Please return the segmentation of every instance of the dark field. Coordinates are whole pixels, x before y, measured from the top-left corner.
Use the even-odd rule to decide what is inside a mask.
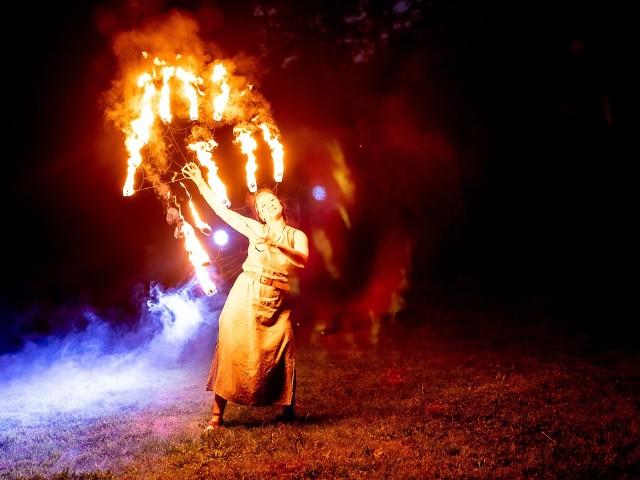
[[[411,478],[486,479],[506,478],[631,479],[640,477],[640,354],[628,336],[563,322],[544,308],[523,305],[507,307],[457,306],[455,301],[446,306],[423,306],[419,312],[405,312],[395,320],[352,313],[337,315],[313,325],[299,325],[297,331],[299,376],[297,402],[298,421],[279,424],[275,408],[248,408],[230,404],[225,416],[226,426],[210,434],[201,433],[210,413],[211,394],[202,391],[209,353],[191,367],[192,377],[181,389],[167,390],[157,404],[135,404],[104,416],[63,415],[26,428],[17,423],[3,427],[0,438],[2,478],[169,479],[258,479]]]

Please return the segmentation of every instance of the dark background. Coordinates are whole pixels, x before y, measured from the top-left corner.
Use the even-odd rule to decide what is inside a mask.
[[[189,277],[191,271],[184,251],[164,217],[162,205],[150,191],[122,197],[126,161],[122,134],[103,120],[102,94],[111,87],[117,67],[109,42],[115,33],[137,28],[146,21],[177,7],[200,21],[200,36],[234,57],[239,51],[252,59],[261,92],[270,103],[293,162],[279,191],[296,208],[298,224],[308,232],[323,226],[337,239],[335,247],[342,274],[338,280],[327,275],[313,248],[311,266],[303,275],[310,289],[320,287],[339,298],[359,295],[375,268],[410,238],[413,248],[410,260],[411,299],[456,290],[497,302],[520,297],[551,304],[568,321],[624,332],[632,290],[623,272],[628,270],[633,218],[630,209],[633,157],[623,141],[629,132],[632,49],[625,13],[609,3],[557,2],[516,5],[512,2],[405,2],[406,10],[393,13],[394,2],[371,2],[360,22],[344,21],[357,13],[358,2],[238,2],[230,4],[205,2],[89,2],[73,7],[20,5],[7,24],[5,70],[5,236],[0,302],[6,349],[19,347],[24,336],[66,327],[59,314],[46,316],[47,309],[87,304],[100,308],[118,307],[135,313],[137,297],[153,281],[175,286]],[[347,229],[334,208],[339,199],[325,145],[339,145],[357,192],[348,207],[352,226]],[[331,200],[321,206],[309,196],[312,185],[325,183]],[[364,61],[353,61],[357,46],[372,53]],[[255,16],[274,7],[275,16]],[[242,192],[235,193],[234,204],[242,203]]]

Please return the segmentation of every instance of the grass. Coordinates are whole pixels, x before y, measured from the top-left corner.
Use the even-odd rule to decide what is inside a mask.
[[[478,309],[433,308],[396,319],[369,323],[362,317],[350,322],[344,314],[336,324],[299,326],[297,331],[299,380],[296,407],[300,419],[291,423],[278,423],[276,407],[251,408],[230,404],[225,415],[226,426],[206,435],[201,431],[210,415],[211,393],[202,391],[203,378],[196,378],[192,388],[167,393],[161,407],[141,406],[86,420],[70,414],[25,431],[17,424],[0,432],[0,474],[6,479],[272,479],[331,479],[342,478],[391,479],[605,479],[640,479],[640,356],[636,348],[610,341],[602,343],[598,335],[573,328],[546,316],[516,310]]]

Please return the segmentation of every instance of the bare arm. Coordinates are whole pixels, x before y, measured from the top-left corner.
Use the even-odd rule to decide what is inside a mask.
[[[293,248],[283,243],[278,243],[267,237],[259,237],[256,243],[257,246],[263,243],[270,247],[278,248],[282,252],[288,257],[289,261],[300,268],[304,268],[307,262],[309,253],[308,238],[306,234],[300,230],[295,230]]]
[[[182,170],[183,174],[194,182],[203,197],[209,205],[220,218],[240,233],[249,238],[256,237],[261,230],[261,225],[258,221],[240,214],[228,208],[209,186],[202,176],[200,169],[195,163],[187,163]]]

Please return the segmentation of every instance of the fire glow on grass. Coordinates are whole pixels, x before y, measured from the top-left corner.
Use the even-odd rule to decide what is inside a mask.
[[[162,24],[149,26],[147,31],[125,32],[115,39],[114,50],[120,62],[120,73],[108,95],[106,115],[125,135],[124,145],[128,154],[123,196],[131,196],[144,188],[153,188],[165,205],[168,223],[176,223],[175,236],[182,239],[203,290],[210,296],[218,290],[206,271],[211,261],[197,238],[195,229],[183,218],[177,194],[187,192],[190,210],[201,233],[210,236],[211,228],[201,221],[185,185],[181,182],[184,163],[194,162],[203,167],[203,178],[226,206],[231,206],[226,187],[218,174],[218,160],[213,157],[218,144],[214,136],[217,126],[232,126],[234,142],[246,158],[246,184],[250,192],[257,191],[256,173],[258,166],[255,153],[261,141],[269,149],[273,163],[273,177],[276,182],[282,182],[284,171],[284,153],[278,128],[272,118],[269,104],[254,88],[251,82],[240,73],[233,59],[212,59],[196,34],[197,29],[192,20],[175,14]],[[167,46],[167,39],[175,44]],[[137,53],[131,50],[138,47]]]

